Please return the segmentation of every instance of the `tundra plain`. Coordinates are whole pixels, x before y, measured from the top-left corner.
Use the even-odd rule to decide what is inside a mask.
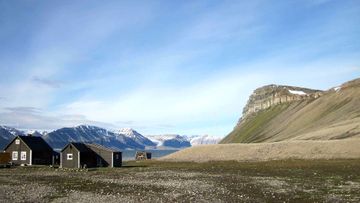
[[[192,162],[175,162],[145,161],[137,162],[133,161],[125,162],[122,168],[102,168],[82,170],[70,170],[51,168],[43,166],[37,167],[26,167],[4,168],[0,169],[0,202],[360,202],[360,159],[336,160],[288,160],[257,162],[239,162],[231,161],[196,163]]]
[[[240,143],[209,145],[202,145],[184,149],[161,158],[160,160],[172,162],[197,162],[220,161],[265,161],[278,160],[297,159],[306,160],[329,159],[356,159],[360,157],[360,139],[354,139],[334,140],[302,140],[300,141],[296,140],[268,143],[250,143],[246,144]]]

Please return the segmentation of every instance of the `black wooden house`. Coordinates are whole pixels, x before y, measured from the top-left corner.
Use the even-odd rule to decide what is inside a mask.
[[[90,167],[88,168],[95,167],[120,167],[122,164],[122,153],[118,151],[96,144],[92,144],[71,142],[62,149],[60,153],[60,167],[65,168],[79,168]]]
[[[4,149],[5,152],[10,153],[11,158],[11,162],[15,165],[50,165],[54,164],[54,157],[55,153],[51,147],[47,144],[45,140],[40,137],[32,136],[16,136]]]

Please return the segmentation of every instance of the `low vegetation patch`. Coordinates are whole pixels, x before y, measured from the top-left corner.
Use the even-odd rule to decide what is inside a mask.
[[[360,159],[354,160],[322,160],[312,161],[296,160],[257,162],[216,162],[198,163],[186,162],[174,163],[155,161],[125,162],[122,168],[99,168],[79,171],[73,170],[64,170],[45,167],[19,167],[7,169],[0,169],[0,202],[23,202],[27,199],[39,202],[97,202],[101,201],[112,202],[124,201],[129,202],[186,202],[190,201],[205,202],[305,202],[360,202]]]

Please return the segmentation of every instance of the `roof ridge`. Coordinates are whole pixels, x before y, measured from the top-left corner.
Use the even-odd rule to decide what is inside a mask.
[[[102,145],[97,143],[85,143],[85,145],[88,145],[101,148],[105,150],[113,152],[117,152],[118,150],[113,149]]]

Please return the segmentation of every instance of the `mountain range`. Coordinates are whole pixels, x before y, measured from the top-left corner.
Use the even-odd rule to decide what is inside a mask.
[[[33,136],[41,136],[52,147],[57,150],[61,149],[69,142],[83,142],[100,144],[107,147],[121,150],[130,149],[137,149],[141,150],[148,149],[179,149],[192,146],[193,140],[201,137],[204,141],[200,143],[213,143],[213,139],[206,141],[210,137],[194,136],[168,135],[157,135],[145,136],[133,129],[129,128],[125,128],[114,131],[110,131],[100,127],[85,125],[80,125],[75,127],[67,127],[55,130],[49,133],[45,131],[45,132],[33,130],[22,131],[11,127],[4,126],[0,126],[0,149],[2,149],[17,135],[26,135],[30,134]]]

